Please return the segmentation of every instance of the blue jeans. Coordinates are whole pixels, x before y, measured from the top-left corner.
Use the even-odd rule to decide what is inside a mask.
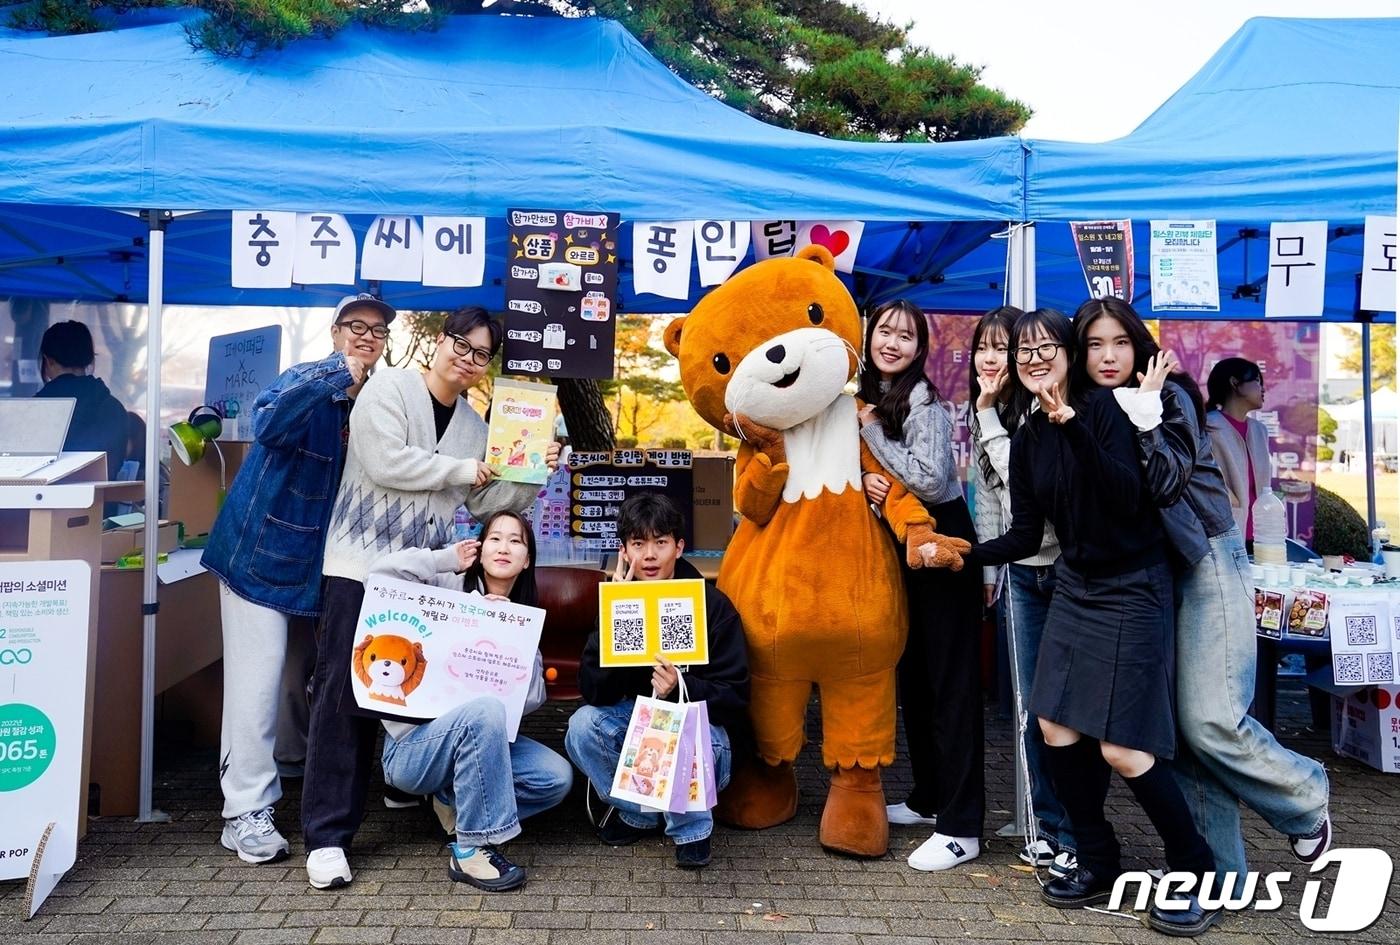
[[[1006,592],[1003,596],[1004,619],[1012,636],[1015,654],[1013,680],[1023,708],[1029,699],[1048,611],[1055,587],[1055,565],[1033,566],[1012,563],[1008,567]],[[1043,735],[1034,717],[1029,717],[1024,739],[1034,813],[1039,823],[1039,834],[1060,849],[1072,851],[1076,848],[1068,815],[1053,791],[1045,757]]]
[[[1177,618],[1177,708],[1181,743],[1190,751],[1175,763],[1179,781],[1198,828],[1212,848],[1219,871],[1244,871],[1245,865],[1237,799],[1244,802],[1281,834],[1308,835],[1320,826],[1327,812],[1329,790],[1325,770],[1319,762],[1284,748],[1265,727],[1246,713],[1254,693],[1256,661],[1255,624],[1250,563],[1237,528],[1210,540],[1211,552],[1177,581],[1181,597]]]
[[[521,833],[520,820],[558,805],[571,789],[573,771],[567,760],[545,746],[522,735],[513,743],[507,741],[505,709],[498,700],[479,696],[436,719],[420,725],[399,738],[386,735],[382,760],[386,783],[413,794],[432,794],[455,811],[458,843],[473,846],[504,843]]]
[[[643,808],[632,802],[611,798],[607,793],[613,781],[635,702],[629,698],[613,705],[602,707],[583,705],[571,717],[565,739],[566,752],[591,783],[616,811],[624,823],[639,829],[652,829],[664,821],[666,834],[679,845],[708,838],[713,831],[713,816],[710,810],[684,813],[663,813]],[[731,756],[729,738],[723,727],[711,723],[711,744],[717,790],[721,790],[730,782]]]

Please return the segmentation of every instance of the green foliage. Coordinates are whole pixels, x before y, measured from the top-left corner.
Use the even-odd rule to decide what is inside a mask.
[[[1319,444],[1316,457],[1321,461],[1331,461],[1334,457],[1334,451],[1330,444],[1336,442],[1337,423],[1327,410],[1319,405],[1317,424]]]
[[[664,449],[689,449],[688,441],[683,437],[672,436],[662,439],[661,446]]]
[[[133,9],[173,5],[171,0],[30,0],[11,8],[7,25],[14,29],[46,31],[58,34],[71,34],[95,32],[111,28],[114,15]]]
[[[1372,324],[1371,329],[1371,347],[1372,391],[1396,386],[1396,337],[1394,324]],[[1352,327],[1343,327],[1349,349],[1339,360],[1339,365],[1343,371],[1361,373],[1362,367],[1361,329]]]
[[[1351,505],[1334,492],[1317,486],[1314,530],[1312,548],[1318,555],[1349,555],[1359,560],[1369,560],[1371,556],[1370,536],[1366,521]]]

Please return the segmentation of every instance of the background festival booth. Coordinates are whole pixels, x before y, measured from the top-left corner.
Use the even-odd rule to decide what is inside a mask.
[[[931,145],[862,144],[831,141],[767,126],[723,105],[669,73],[623,29],[610,21],[479,17],[450,18],[432,35],[348,30],[329,41],[301,43],[248,60],[225,60],[190,48],[184,28],[190,11],[146,11],[123,16],[114,31],[60,38],[0,31],[0,67],[13,82],[0,111],[0,155],[13,171],[0,182],[0,294],[15,297],[148,303],[146,415],[160,417],[161,313],[164,303],[330,306],[352,286],[373,289],[403,308],[440,309],[471,303],[506,309],[509,210],[605,213],[621,262],[612,308],[630,312],[685,310],[700,293],[705,235],[749,243],[729,265],[758,253],[787,251],[798,238],[843,243],[845,279],[865,301],[885,287],[937,280],[949,264],[1021,216],[1022,146],[1014,139]],[[196,640],[217,654],[213,599],[176,607],[169,584],[159,590],[167,632],[156,637],[157,578],[149,555],[143,577],[139,704],[135,678],[98,678],[140,709],[139,817],[157,820],[151,801],[153,711],[160,661],[171,647]],[[409,231],[417,234],[420,256],[366,272],[370,247],[405,250]],[[677,234],[691,236],[697,263],[657,283]],[[584,376],[612,365],[607,351],[545,374]],[[429,277],[432,248],[460,256],[448,276]],[[204,463],[198,500],[209,510],[217,476]],[[146,469],[157,468],[159,423],[148,423]],[[157,545],[155,516],[149,516],[141,545]],[[147,478],[146,506],[156,505],[156,482]]]

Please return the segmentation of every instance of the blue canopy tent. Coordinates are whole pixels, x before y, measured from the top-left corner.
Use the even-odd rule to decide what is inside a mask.
[[[185,30],[195,12],[163,10],[126,13],[105,33],[58,37],[0,30],[0,64],[7,90],[0,109],[0,295],[149,303],[147,416],[159,416],[161,308],[165,301],[199,304],[331,305],[347,287],[298,285],[284,291],[230,288],[230,210],[249,209],[345,212],[360,238],[376,214],[462,214],[488,217],[488,274],[504,271],[505,212],[513,207],[615,211],[627,222],[686,218],[865,220],[853,289],[867,297],[881,286],[934,278],[952,261],[1022,214],[1023,149],[1016,139],[923,145],[842,143],[769,126],[729,108],[674,76],[621,27],[609,20],[451,17],[438,33],[418,34],[351,28],[324,42],[306,41],[247,60],[225,59],[191,49]],[[150,819],[155,573],[148,561],[145,585],[141,818]],[[502,308],[501,280],[489,278],[480,289],[444,290],[389,283],[378,288],[403,307],[442,308],[471,303]],[[623,228],[621,302],[627,311],[675,311],[691,303],[634,294],[626,264],[632,242]],[[157,425],[149,424],[145,468],[156,469]],[[154,476],[149,478],[146,507],[156,504]],[[156,546],[152,515],[144,544]]]

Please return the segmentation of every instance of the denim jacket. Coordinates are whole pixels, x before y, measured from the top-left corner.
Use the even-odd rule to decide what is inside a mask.
[[[345,459],[345,438],[351,402],[347,392],[354,381],[339,352],[323,360],[294,365],[256,398],[253,409],[254,443],[236,477],[210,535],[202,563],[241,597],[284,614],[318,616],[324,539]]]

